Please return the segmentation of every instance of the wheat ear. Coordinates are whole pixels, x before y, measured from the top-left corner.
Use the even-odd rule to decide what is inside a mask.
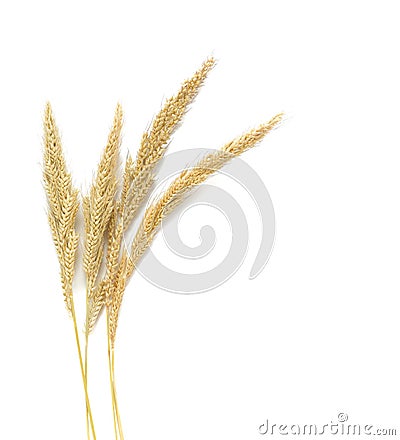
[[[67,309],[71,314],[72,284],[74,273],[75,258],[79,237],[75,229],[75,223],[76,217],[79,207],[78,190],[73,187],[71,176],[67,170],[62,150],[61,141],[59,134],[52,112],[49,102],[46,106],[44,120],[44,155],[43,160],[44,168],[43,173],[45,190],[47,195],[48,205],[48,218],[60,266],[60,271],[62,287]]]
[[[117,170],[121,138],[121,133],[123,118],[122,108],[118,103],[115,113],[113,124],[109,135],[107,144],[102,155],[95,178],[90,189],[89,195],[85,196],[83,204],[84,208],[85,228],[86,232],[84,258],[84,268],[87,278],[87,283],[89,287],[89,296],[92,295],[97,278],[103,255],[104,239],[105,233],[113,210],[117,188]]]
[[[122,260],[119,266],[118,275],[115,282],[109,317],[111,341],[114,346],[120,309],[126,285],[140,259],[150,245],[156,234],[162,221],[184,198],[191,190],[205,181],[208,177],[221,168],[233,158],[238,156],[258,143],[274,128],[282,121],[283,114],[279,113],[268,122],[236,138],[225,145],[218,151],[208,154],[193,167],[185,170],[175,179],[161,196],[147,208],[131,246],[131,252],[129,256],[124,251]]]
[[[75,228],[76,217],[79,207],[78,190],[73,187],[71,176],[67,169],[63,154],[60,136],[55,121],[50,104],[46,103],[44,118],[44,130],[43,179],[48,202],[48,218],[60,266],[61,281],[66,307],[73,320],[74,331],[84,388],[88,423],[90,422],[93,438],[96,439],[94,426],[87,388],[77,325],[72,288],[75,261],[79,238]]]
[[[85,246],[83,260],[83,265],[86,275],[87,284],[86,301],[85,342],[84,368],[86,385],[88,380],[88,339],[91,316],[94,310],[102,310],[105,295],[101,296],[103,291],[96,284],[104,253],[106,231],[110,221],[114,208],[117,189],[117,172],[121,138],[121,132],[123,121],[122,107],[119,103],[116,108],[113,122],[104,151],[98,166],[95,178],[90,188],[89,194],[83,198],[83,203],[85,226]]]
[[[128,228],[142,202],[147,194],[154,180],[154,170],[166,151],[166,147],[173,134],[179,126],[189,106],[194,100],[198,94],[208,74],[215,64],[215,58],[208,58],[196,72],[192,77],[184,81],[178,93],[167,100],[163,107],[153,120],[151,127],[148,131],[143,134],[138,152],[134,161],[128,156],[124,173],[124,178],[123,187],[121,195],[121,207],[123,212],[124,222],[124,230]]]
[[[86,342],[89,330],[95,321],[94,316],[98,316],[104,304],[105,294],[104,283],[100,283],[96,288],[96,282],[104,254],[105,234],[115,207],[115,200],[117,189],[117,170],[121,139],[121,132],[123,121],[122,106],[118,104],[115,111],[114,120],[109,134],[107,143],[98,166],[97,172],[88,194],[83,199],[83,206],[85,225],[85,246],[83,263],[87,281],[85,333],[86,333]]]
[[[105,302],[112,298],[117,266],[119,262],[123,234],[131,224],[153,183],[155,168],[164,155],[167,145],[175,131],[179,126],[188,108],[198,94],[208,74],[215,64],[214,58],[208,58],[191,78],[184,81],[179,91],[167,100],[161,110],[154,118],[150,128],[143,134],[138,152],[135,161],[129,154],[126,160],[123,176],[121,193],[118,201],[115,206],[108,229],[108,239],[106,263],[106,275],[93,292],[89,307],[88,329],[90,333],[94,328]]]

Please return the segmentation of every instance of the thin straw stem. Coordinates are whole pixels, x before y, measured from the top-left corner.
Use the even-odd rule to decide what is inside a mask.
[[[118,440],[118,433],[120,440],[123,440],[124,438],[121,421],[119,413],[116,395],[115,387],[114,364],[114,352],[111,346],[111,341],[109,319],[109,313],[108,308],[106,308],[107,320],[107,329],[108,351],[108,358],[109,376],[111,395],[112,403],[113,419],[115,436],[116,440]]]
[[[83,384],[84,386],[85,397],[86,405],[89,417],[90,425],[93,437],[94,440],[96,440],[96,435],[94,425],[91,408],[89,398],[86,379],[83,361],[78,329],[77,324],[75,309],[73,297],[71,295],[71,314],[73,322],[76,342],[80,366]]]

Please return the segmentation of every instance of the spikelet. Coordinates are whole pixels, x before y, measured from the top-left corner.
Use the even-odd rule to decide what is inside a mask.
[[[103,256],[104,246],[104,238],[107,227],[114,208],[115,199],[117,187],[117,171],[123,115],[121,106],[118,104],[116,109],[113,123],[104,152],[100,161],[95,179],[90,189],[89,195],[83,198],[85,226],[86,235],[85,240],[84,263],[84,269],[87,277],[88,291],[90,297],[93,296],[95,285]]]
[[[107,229],[108,234],[107,239],[106,272],[103,279],[93,288],[93,292],[89,301],[87,323],[85,323],[85,331],[91,333],[94,328],[103,308],[110,300],[113,290],[113,285],[111,281],[118,266],[118,259],[120,252],[120,244],[122,241],[123,230],[121,221],[119,221],[119,226],[117,226],[118,216],[118,203],[114,201],[114,206],[109,221]]]
[[[85,324],[85,332],[89,333],[92,332],[99,317],[106,302],[106,297],[107,285],[105,281],[101,281],[98,286],[96,286],[88,304],[88,320]]]
[[[48,202],[48,219],[52,234],[60,266],[60,271],[62,288],[67,310],[71,313],[72,289],[76,252],[78,245],[79,237],[75,229],[75,223],[76,217],[79,207],[78,194],[78,190],[73,187],[71,176],[67,170],[62,150],[61,140],[59,134],[54,118],[50,104],[46,104],[44,119],[44,141],[43,170],[44,185]]]
[[[163,194],[153,203],[147,209],[132,243],[130,256],[124,250],[123,257],[123,265],[121,262],[118,272],[118,281],[115,293],[112,297],[110,327],[111,341],[114,346],[118,322],[119,310],[121,305],[125,287],[140,259],[148,248],[155,236],[162,221],[184,198],[191,190],[205,181],[208,177],[221,168],[228,162],[254,146],[259,142],[275,127],[281,122],[284,114],[278,114],[268,122],[236,138],[225,145],[218,151],[208,154],[193,167],[185,170],[174,180]]]
[[[105,282],[107,287],[106,294],[106,305],[110,304],[113,291],[113,281],[117,273],[120,253],[120,249],[122,241],[124,229],[122,219],[115,226],[114,233],[109,235],[107,254],[106,267],[106,271]]]
[[[125,208],[123,213],[124,231],[126,231],[134,219],[142,203],[145,199],[150,189],[154,182],[154,169],[151,165],[143,168],[141,172],[131,181],[130,188],[125,201]]]
[[[124,252],[121,259],[118,270],[113,281],[114,283],[113,293],[110,304],[107,305],[108,309],[109,319],[108,323],[109,327],[110,340],[112,347],[114,347],[117,327],[120,309],[122,302],[123,297],[128,279],[126,275],[127,273],[127,266],[129,259],[126,253]]]
[[[128,154],[125,164],[125,167],[123,175],[123,180],[120,198],[117,203],[117,213],[122,216],[125,208],[129,190],[131,186],[133,169],[134,169],[134,164],[132,158],[130,154]]]

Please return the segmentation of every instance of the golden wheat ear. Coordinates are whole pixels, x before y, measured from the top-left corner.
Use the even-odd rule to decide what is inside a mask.
[[[44,130],[43,179],[48,202],[48,218],[60,266],[61,281],[66,307],[73,321],[74,331],[85,394],[85,398],[88,426],[88,438],[90,428],[94,440],[96,436],[88,393],[77,325],[72,287],[76,254],[79,240],[79,236],[75,229],[76,218],[79,207],[78,190],[73,187],[71,176],[67,169],[62,150],[61,141],[50,104],[46,103],[43,126]]]
[[[128,228],[136,214],[141,204],[145,198],[154,180],[154,171],[157,165],[165,153],[168,144],[173,134],[180,125],[186,112],[198,94],[203,84],[209,73],[215,65],[216,61],[211,57],[204,61],[201,67],[196,71],[192,77],[184,81],[178,93],[168,99],[158,114],[154,117],[150,129],[142,135],[141,143],[134,162],[129,155],[127,160],[124,172],[123,187],[120,204],[120,211],[123,215],[124,225],[124,231]]]
[[[103,256],[104,240],[106,230],[113,211],[117,189],[117,172],[121,138],[121,132],[123,121],[123,114],[121,105],[119,103],[116,108],[112,127],[109,134],[107,143],[98,166],[96,175],[89,192],[83,199],[85,226],[85,231],[84,268],[87,279],[88,293],[90,297],[93,293]]]
[[[141,143],[135,161],[128,155],[125,165],[120,196],[115,206],[108,229],[108,235],[106,265],[106,274],[93,293],[93,298],[89,305],[88,330],[92,331],[99,317],[105,301],[110,303],[114,290],[122,245],[123,233],[127,230],[145,199],[154,181],[155,175],[155,169],[165,153],[167,145],[175,131],[179,126],[187,110],[198,94],[208,74],[215,64],[214,58],[208,58],[190,79],[184,81],[178,93],[167,100],[161,110],[154,118],[150,128],[142,136]],[[84,206],[89,202],[84,201]]]
[[[44,186],[47,197],[48,205],[48,219],[59,262],[62,287],[67,310],[71,313],[72,290],[72,285],[74,274],[74,268],[79,236],[75,229],[75,223],[76,217],[79,207],[78,190],[73,187],[71,176],[67,169],[62,149],[61,141],[58,129],[56,125],[50,103],[46,103],[43,125],[44,129],[43,144],[44,142],[43,165],[43,174]]]
[[[231,160],[256,145],[273,129],[282,121],[284,115],[280,112],[269,121],[225,144],[221,149],[207,155],[192,167],[183,171],[170,185],[165,192],[148,207],[140,224],[131,246],[131,251],[129,257],[125,250],[117,272],[118,274],[113,287],[114,291],[111,299],[110,312],[110,329],[111,341],[114,346],[120,309],[126,285],[133,273],[142,256],[149,247],[156,234],[163,219],[175,209],[184,199],[189,192],[202,183],[210,176],[220,169]]]

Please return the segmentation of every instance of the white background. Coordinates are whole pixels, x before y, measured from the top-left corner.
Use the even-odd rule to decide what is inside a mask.
[[[248,278],[260,234],[256,210],[248,200],[249,253],[241,269],[228,282],[207,294],[184,296],[159,290],[136,274],[128,288],[122,312],[117,345],[117,382],[126,439],[259,439],[258,428],[267,418],[273,423],[330,423],[340,411],[348,413],[350,422],[400,428],[399,413],[400,208],[399,51],[400,32],[396,1],[233,1],[62,2],[38,0],[0,3],[1,68],[0,73],[2,284],[1,294],[0,439],[85,439],[84,402],[71,324],[65,313],[57,274],[58,268],[46,220],[46,205],[41,184],[41,120],[46,99],[51,101],[63,138],[64,148],[77,185],[86,189],[105,142],[117,100],[125,109],[124,150],[135,151],[142,133],[162,103],[211,53],[220,60],[169,149],[218,147],[234,136],[284,110],[287,121],[257,148],[243,157],[266,183],[276,209],[277,233],[274,251],[264,272],[252,282]],[[113,438],[102,321],[92,339],[90,391],[99,440]],[[182,225],[187,242],[196,243],[199,227],[188,222]],[[212,224],[213,214],[208,213],[203,222]]]

